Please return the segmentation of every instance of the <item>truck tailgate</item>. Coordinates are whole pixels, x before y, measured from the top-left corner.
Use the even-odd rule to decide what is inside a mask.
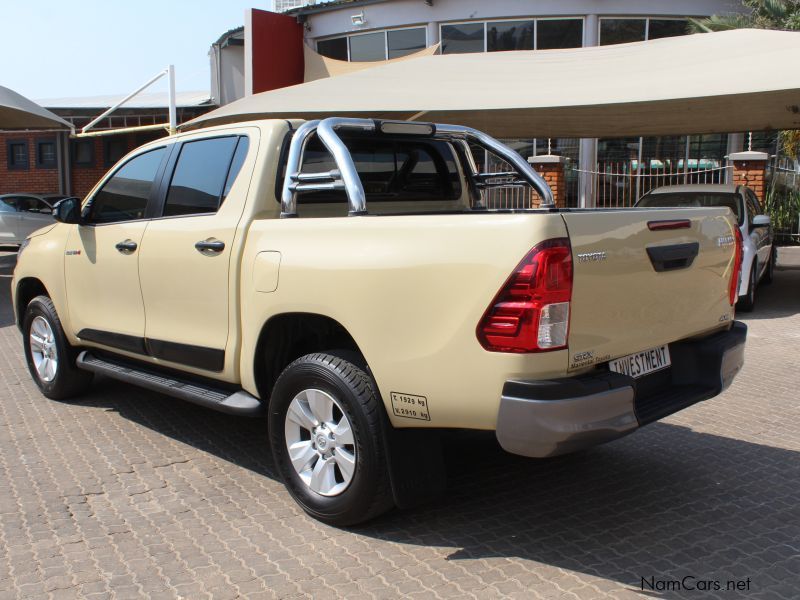
[[[734,319],[729,300],[729,282],[734,267],[735,223],[727,208],[687,209],[614,209],[606,211],[575,211],[562,213],[571,239],[574,269],[569,339],[570,369],[575,370],[727,326]]]

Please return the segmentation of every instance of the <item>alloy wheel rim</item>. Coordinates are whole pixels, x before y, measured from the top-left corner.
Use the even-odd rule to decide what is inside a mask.
[[[41,381],[48,383],[54,380],[58,371],[58,351],[53,330],[48,321],[43,316],[36,316],[32,321],[29,334],[29,341],[32,358],[37,375]]]
[[[349,420],[338,401],[328,393],[318,389],[306,389],[299,392],[290,404],[285,417],[285,438],[291,464],[299,477],[308,488],[320,495],[330,497],[343,493],[351,483],[356,469],[356,452],[354,434]]]

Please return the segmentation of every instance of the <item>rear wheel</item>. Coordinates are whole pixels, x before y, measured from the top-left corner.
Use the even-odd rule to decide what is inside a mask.
[[[27,306],[23,320],[24,349],[28,367],[33,379],[44,395],[51,399],[59,400],[78,395],[86,390],[92,381],[92,374],[77,368],[75,364],[76,353],[66,340],[60,321],[52,301],[46,296],[36,296]]]
[[[740,296],[736,306],[737,309],[743,312],[750,312],[754,309],[755,301],[755,293],[757,282],[757,272],[758,266],[756,261],[754,261],[751,267],[747,291],[746,296]]]
[[[286,368],[276,382],[270,402],[269,423],[271,447],[279,470],[289,492],[307,513],[324,522],[339,526],[355,525],[387,511],[393,504],[383,440],[386,423],[371,377],[353,363],[331,354],[312,354],[300,358]]]

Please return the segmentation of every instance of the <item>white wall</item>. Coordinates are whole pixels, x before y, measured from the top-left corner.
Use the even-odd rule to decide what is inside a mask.
[[[328,11],[308,15],[309,30],[306,35],[307,40],[340,34],[411,25],[477,19],[541,16],[583,16],[588,15],[611,16],[704,16],[741,10],[741,4],[733,0],[492,0],[434,0],[433,5],[429,6],[421,0],[390,0],[383,2],[351,5]],[[363,11],[367,24],[362,27],[354,27],[350,17]]]

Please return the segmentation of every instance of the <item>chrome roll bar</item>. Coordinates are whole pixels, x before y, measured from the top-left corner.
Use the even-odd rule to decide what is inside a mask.
[[[337,133],[340,128],[358,131],[381,131],[383,125],[389,125],[395,129],[406,124],[405,133],[412,135],[415,128],[423,133],[415,134],[432,139],[463,143],[469,159],[473,177],[491,175],[478,173],[468,148],[468,143],[477,144],[512,165],[520,177],[535,189],[542,199],[541,206],[551,207],[555,205],[551,190],[542,177],[517,153],[512,149],[484,133],[474,129],[459,126],[411,122],[379,121],[368,119],[344,118],[334,117],[309,121],[299,127],[291,140],[281,198],[281,218],[297,217],[297,193],[307,191],[345,190],[349,204],[349,216],[362,215],[367,213],[365,193],[350,152]],[[333,157],[337,168],[323,173],[301,173],[304,154],[309,140],[315,133]],[[508,176],[510,173],[500,173],[495,176]]]
[[[436,124],[436,131],[437,137],[443,134],[451,139],[464,139],[469,142],[473,142],[500,157],[514,167],[519,175],[530,185],[535,189],[541,198],[541,206],[554,207],[555,203],[551,189],[542,177],[532,168],[528,162],[512,149],[494,138],[478,130],[460,126]]]

